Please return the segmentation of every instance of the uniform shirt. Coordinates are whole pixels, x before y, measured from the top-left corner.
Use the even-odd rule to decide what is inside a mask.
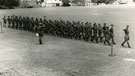
[[[113,38],[114,34],[114,31],[112,26],[109,31],[110,31],[110,34]]]
[[[129,30],[128,29],[124,29],[126,35],[130,34],[129,33]]]
[[[3,20],[5,24],[6,22],[6,18],[4,16]]]

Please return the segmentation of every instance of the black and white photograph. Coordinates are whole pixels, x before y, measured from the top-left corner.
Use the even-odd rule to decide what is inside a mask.
[[[0,0],[0,76],[135,76],[135,0]]]

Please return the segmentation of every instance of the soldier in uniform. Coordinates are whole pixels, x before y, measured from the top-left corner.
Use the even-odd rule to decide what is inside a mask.
[[[93,27],[93,36],[91,41],[93,42],[95,40],[97,44],[98,42],[98,36],[97,38],[98,30],[96,22]]]
[[[6,24],[7,23],[6,16],[5,16],[1,19],[3,19],[3,26],[6,27],[7,27]]]
[[[38,17],[37,19],[36,17],[35,23],[35,31],[37,31],[37,28],[36,27],[38,27],[39,23]]]
[[[9,15],[7,19],[8,25],[8,27],[11,27],[11,20],[10,16]]]
[[[131,48],[130,44],[129,43],[129,29],[128,31],[129,25],[128,26],[127,24],[126,29],[123,30],[125,34],[124,41],[121,45],[124,46],[125,43],[127,42],[128,47]]]
[[[13,15],[11,19],[12,24],[12,28],[16,27],[15,26],[15,18],[14,20],[15,16]]]
[[[34,24],[35,26],[34,22],[34,18],[32,16],[30,20],[31,27],[30,31],[34,32]]]
[[[29,23],[30,21],[28,15],[26,18],[26,30],[29,31],[30,29]]]
[[[102,42],[104,37],[105,40],[106,35],[106,31],[107,27],[105,22],[104,25],[102,29],[103,33],[103,37],[102,35],[101,40]]]
[[[43,44],[42,40],[44,32],[45,26],[41,23],[40,22],[38,28],[37,26],[39,38],[39,44]]]
[[[114,31],[113,26],[115,25],[112,24],[110,29],[110,33],[113,45],[114,44],[116,44],[114,40]]]
[[[22,17],[20,15],[18,21],[19,21],[18,24],[19,27],[18,28],[22,30]]]
[[[92,38],[92,26],[90,22],[88,25],[88,39],[91,38]]]
[[[26,18],[24,16],[22,20],[23,24],[23,30],[26,30]]]
[[[98,25],[98,41],[99,39],[101,43],[102,41],[102,28],[100,22]]]
[[[110,35],[109,27],[106,27],[105,35],[105,39],[104,44],[106,44],[106,41],[110,47],[111,46],[110,41],[111,36]]]
[[[15,16],[15,28],[18,29],[18,22],[19,24],[18,16]]]

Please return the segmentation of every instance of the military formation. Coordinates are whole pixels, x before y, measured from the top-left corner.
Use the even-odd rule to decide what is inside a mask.
[[[94,43],[103,43],[107,45],[116,44],[114,40],[114,27],[113,29],[114,25],[113,24],[109,25],[107,25],[107,23],[102,24],[98,23],[93,23],[93,24],[89,22],[72,21],[56,20],[52,20],[46,19],[46,16],[45,16],[42,18],[25,17],[12,15],[13,16],[4,16],[3,19],[3,26],[6,27],[15,29],[28,31],[33,32],[37,32],[42,30],[42,32],[48,35],[50,35],[66,38],[79,40],[90,41]],[[40,28],[39,28],[40,26],[44,26]],[[124,44],[123,42],[122,47]]]

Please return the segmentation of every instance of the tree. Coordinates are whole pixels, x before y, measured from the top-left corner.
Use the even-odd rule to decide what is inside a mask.
[[[0,0],[0,5],[6,5],[6,0]]]
[[[108,4],[113,2],[117,0],[92,0],[93,3],[103,3]]]
[[[86,1],[87,0],[72,0],[72,3],[74,3],[81,6],[84,5],[85,5]]]
[[[69,5],[70,1],[70,0],[62,0],[63,4],[63,6],[71,6]]]
[[[18,6],[19,4],[19,0],[0,0],[0,5],[11,6]]]
[[[19,4],[19,0],[6,0],[8,1],[7,6],[18,6]]]

